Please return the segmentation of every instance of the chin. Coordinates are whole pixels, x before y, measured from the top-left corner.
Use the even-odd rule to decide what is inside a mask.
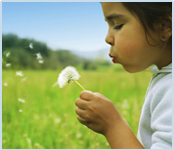
[[[122,65],[125,71],[129,72],[130,73],[135,73],[143,71],[145,69],[141,69],[137,67],[126,66]]]

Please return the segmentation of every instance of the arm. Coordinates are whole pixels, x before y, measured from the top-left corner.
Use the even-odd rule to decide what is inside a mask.
[[[115,128],[113,128],[109,131],[107,133],[105,136],[109,144],[112,149],[144,149],[144,148],[139,141],[138,141],[136,137],[127,123],[123,120],[121,122],[116,125],[115,124]]]
[[[112,149],[142,149],[143,147],[139,142],[133,133],[129,126],[124,120],[114,105],[110,100],[103,96],[99,94],[93,93],[88,91],[84,91],[80,93],[80,98],[77,99],[75,103],[77,105],[76,112],[78,116],[77,117],[78,120],[89,128],[98,133],[99,133],[103,134],[106,138]]]

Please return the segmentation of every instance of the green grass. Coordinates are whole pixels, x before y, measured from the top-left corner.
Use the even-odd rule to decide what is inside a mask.
[[[27,77],[26,81],[21,82],[22,77],[15,76],[15,71],[5,70],[2,71],[2,148],[5,149],[76,149],[106,149],[110,148],[104,136],[91,131],[90,134],[88,129],[77,121],[75,110],[76,107],[74,101],[78,98],[81,91],[81,88],[74,83],[68,85],[61,89],[57,86],[53,88],[52,86],[56,81],[60,71],[23,71],[24,77]],[[81,78],[79,81],[87,91],[88,90],[100,93],[112,100],[122,115],[131,127],[134,133],[137,134],[138,124],[142,106],[144,101],[145,94],[150,78],[152,74],[149,72],[144,72],[133,74],[131,74],[111,68],[107,70],[91,71],[79,71]],[[18,102],[18,98],[24,99],[25,103]],[[7,81],[8,86],[3,85]],[[22,109],[22,113],[18,111]]]

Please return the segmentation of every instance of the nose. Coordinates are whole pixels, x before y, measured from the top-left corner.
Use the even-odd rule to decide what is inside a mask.
[[[114,44],[114,39],[112,35],[111,35],[109,31],[108,32],[106,36],[105,41],[105,42],[110,45],[113,46]]]

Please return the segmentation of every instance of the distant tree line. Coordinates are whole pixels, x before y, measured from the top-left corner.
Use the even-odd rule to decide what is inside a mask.
[[[68,65],[77,66],[81,66],[84,70],[93,69],[93,70],[97,69],[98,65],[111,65],[107,61],[103,61],[97,60],[94,61],[79,57],[73,54],[68,50],[63,50],[61,49],[54,51],[45,44],[45,43],[37,41],[33,39],[23,38],[19,38],[17,35],[13,34],[2,34],[2,68],[5,69],[11,68],[12,69],[61,69]]]

